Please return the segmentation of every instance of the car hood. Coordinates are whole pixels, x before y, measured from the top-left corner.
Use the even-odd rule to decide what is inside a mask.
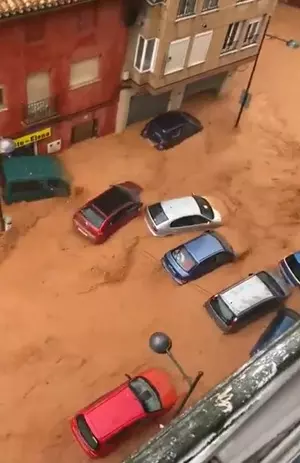
[[[128,386],[129,385],[124,385],[124,386],[111,393],[90,410],[85,413],[86,420],[92,432],[98,440],[103,441],[116,434],[122,429],[146,415],[140,403]]]

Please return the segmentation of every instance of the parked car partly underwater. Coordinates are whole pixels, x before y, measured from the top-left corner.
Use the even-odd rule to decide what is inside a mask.
[[[127,376],[128,380],[115,389],[109,392],[76,414],[71,421],[71,426],[73,434],[75,438],[87,455],[91,457],[105,457],[115,449],[122,440],[123,431],[142,421],[159,417],[168,412],[175,404],[178,398],[177,394],[168,374],[162,370],[155,368],[141,373],[134,377]]]
[[[261,271],[255,274],[250,274],[248,278],[242,280],[212,296],[204,305],[218,326],[223,332],[227,333],[236,331],[246,325],[268,313],[279,309],[284,306],[284,300],[292,293],[292,286],[288,283],[277,269],[277,270]]]
[[[203,130],[202,124],[194,116],[182,111],[171,111],[164,113],[157,116],[146,124],[141,133],[141,136],[150,140],[154,145],[157,150],[164,150],[179,144],[187,138]]]
[[[141,187],[133,182],[129,181],[114,185],[107,190],[88,202],[79,210],[73,215],[73,222],[75,229],[95,244],[99,244],[105,241],[120,228],[139,215],[143,205],[140,199]]]
[[[209,231],[185,243],[178,246],[165,254],[161,260],[163,267],[170,275],[175,282],[181,285],[201,277],[223,265],[237,260],[242,255],[248,251],[243,247],[239,249],[234,249],[220,233]]]
[[[255,345],[251,350],[250,355],[251,357],[269,345],[273,341],[278,338],[297,323],[300,321],[300,314],[292,309],[287,308],[283,308],[277,312],[277,314],[262,334],[259,339]]]
[[[222,218],[225,208],[221,201],[215,198],[194,195],[184,197],[166,200],[150,205],[145,208],[145,221],[148,228],[154,236],[165,236],[195,230],[206,230],[218,227],[222,224]]]
[[[279,262],[279,267],[284,276],[286,277],[289,282],[295,286],[299,286],[300,284],[300,251],[297,251],[287,256]]]

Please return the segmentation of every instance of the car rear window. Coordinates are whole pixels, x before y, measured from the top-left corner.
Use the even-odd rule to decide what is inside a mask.
[[[100,212],[94,210],[94,209],[90,207],[86,207],[81,210],[81,213],[88,222],[90,222],[94,227],[99,228],[100,228],[103,223],[105,219],[100,213]]]
[[[294,255],[291,255],[286,258],[286,262],[291,271],[299,282],[300,280],[300,265]]]
[[[183,270],[188,271],[192,270],[197,264],[197,262],[184,246],[181,247],[176,249],[172,252],[173,257],[177,263]]]
[[[263,271],[258,273],[260,280],[264,282],[271,292],[273,293],[274,297],[278,296],[280,297],[284,297],[285,293],[276,280],[268,273]]]
[[[168,218],[164,212],[162,207],[161,204],[162,203],[157,203],[148,207],[148,211],[152,219],[157,226],[160,225],[168,220]]]
[[[88,425],[83,415],[81,414],[76,417],[76,422],[81,436],[91,449],[96,450],[99,448],[99,442],[93,434]]]
[[[145,412],[149,413],[159,411],[162,407],[160,399],[157,393],[148,382],[143,377],[139,377],[132,380],[129,384],[131,390],[137,398],[141,404]]]
[[[234,320],[235,316],[233,313],[221,297],[215,297],[210,300],[210,304],[212,308],[218,317],[224,322],[228,325]]]
[[[213,210],[209,203],[206,199],[199,196],[193,196],[199,207],[201,214],[205,217],[211,220],[215,219],[214,218],[214,215]]]

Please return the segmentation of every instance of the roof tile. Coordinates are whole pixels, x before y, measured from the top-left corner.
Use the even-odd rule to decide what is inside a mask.
[[[81,3],[83,0],[0,0],[0,19],[2,19],[17,15],[23,15],[37,11],[55,8],[71,4]]]

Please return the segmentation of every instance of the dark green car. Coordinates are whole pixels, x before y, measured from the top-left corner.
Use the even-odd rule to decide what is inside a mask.
[[[24,201],[32,201],[54,197],[62,197],[70,195],[71,189],[69,180],[60,161],[55,156],[40,155],[38,156],[21,156],[8,158],[4,158],[2,162],[2,193],[4,202],[7,204]]]

